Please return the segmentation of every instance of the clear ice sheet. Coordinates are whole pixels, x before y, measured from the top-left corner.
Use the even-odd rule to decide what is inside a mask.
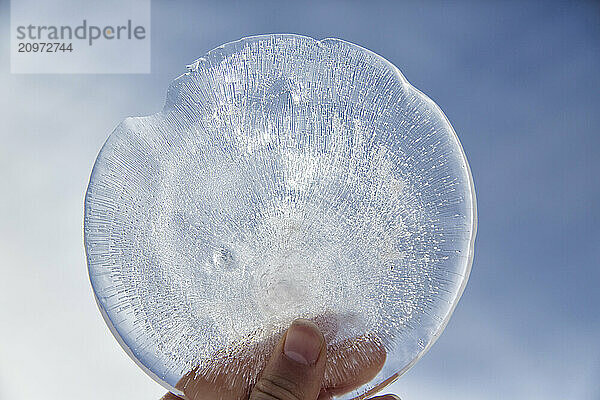
[[[169,390],[182,391],[180,380],[192,371],[214,378],[222,371],[246,385],[253,384],[276,341],[296,317],[315,320],[328,340],[326,383],[335,384],[360,363],[355,360],[383,350],[385,365],[370,382],[338,398],[351,399],[404,372],[420,358],[443,330],[465,286],[471,266],[476,225],[475,195],[467,161],[451,125],[436,104],[408,83],[396,67],[371,51],[337,39],[316,40],[296,35],[269,35],[247,38],[221,46],[200,59],[170,85],[164,110],[151,116],[125,119],[111,134],[97,158],[86,195],[84,231],[90,278],[100,308],[115,337],[140,366]]]

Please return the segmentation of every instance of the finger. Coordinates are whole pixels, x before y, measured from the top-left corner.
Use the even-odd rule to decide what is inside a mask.
[[[182,400],[181,398],[170,392],[166,393],[161,399],[162,400]]]
[[[360,337],[348,340],[333,346],[327,356],[328,360],[328,366],[326,370],[326,380],[324,386],[326,392],[333,396],[338,396],[352,391],[371,381],[377,375],[384,365],[387,355],[385,348],[378,338],[372,337],[362,336]]]
[[[277,352],[277,343],[284,339],[275,333],[274,335],[248,347],[241,346],[228,350],[186,373],[176,384],[176,388],[183,392],[186,400],[247,400],[258,375],[268,363],[269,355]],[[359,388],[371,380],[381,370],[386,358],[385,348],[379,339],[371,335],[365,335],[345,340],[327,347],[326,358],[325,376],[322,383],[320,400],[327,400]],[[163,398],[163,400],[178,400],[176,396]],[[376,394],[386,384],[370,392]],[[329,331],[330,335],[335,336],[335,331]]]
[[[389,394],[385,395],[371,398],[368,400],[402,400],[397,395]],[[331,394],[327,392],[323,391],[322,390],[317,400],[332,400],[333,398]]]
[[[177,383],[176,388],[183,391],[187,400],[240,400],[248,398],[249,390],[249,386],[245,384],[242,374],[228,374],[228,370],[225,366],[223,369],[214,373],[206,374],[199,373],[199,369],[194,369],[187,374]],[[179,400],[176,396],[165,400]]]
[[[315,324],[307,320],[296,320],[281,339],[250,395],[250,400],[316,400],[322,384],[326,362],[326,349],[324,337]]]
[[[333,398],[332,394],[322,389],[317,400],[332,400]]]

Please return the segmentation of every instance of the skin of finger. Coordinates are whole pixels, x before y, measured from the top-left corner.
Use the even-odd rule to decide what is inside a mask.
[[[368,400],[401,400],[399,396],[389,394],[388,395],[378,396],[374,397]],[[181,398],[169,392],[164,396],[160,399],[163,400],[182,400]],[[322,391],[319,396],[317,400],[332,400],[333,396],[329,393],[325,392]]]
[[[190,400],[238,400],[247,399],[251,388],[247,384],[242,374],[231,375],[226,372],[214,374],[209,378],[197,373],[197,369],[193,369],[180,379],[176,387],[185,393],[185,399]],[[340,348],[340,353],[335,352],[330,355],[334,358],[330,363],[337,358],[354,358],[354,365],[359,367],[342,373],[344,381],[329,381],[329,385],[322,389],[331,396],[337,396],[354,390],[368,382],[379,372],[385,362],[386,356],[385,348],[377,341],[366,341],[361,337],[349,340],[352,340],[345,349],[354,349],[353,343],[359,342],[363,344],[362,350],[372,355],[366,358],[358,357],[350,351]],[[237,360],[239,366],[251,365],[254,360],[246,357]],[[165,397],[164,400],[176,400],[177,396],[171,397]],[[278,341],[280,345],[284,342],[285,336]],[[333,366],[326,365],[326,371]]]
[[[278,395],[283,399],[287,395],[290,399],[307,400],[311,400],[316,399],[319,394],[323,380],[326,364],[326,347],[324,337],[322,340],[320,352],[316,362],[312,365],[307,366],[299,363],[287,357],[283,352],[284,345],[287,334],[286,332],[277,345],[267,365],[261,374],[257,382],[250,395],[249,400],[260,400],[270,398],[269,395],[274,395],[276,399]],[[273,391],[279,393],[268,393]]]
[[[321,390],[321,391],[317,399],[318,400],[329,400],[333,399],[333,396],[329,393],[325,391]]]
[[[362,350],[368,352],[372,356],[360,359],[355,359],[355,362],[361,367],[354,373],[349,373],[345,374],[344,381],[340,382],[336,382],[332,385],[326,387],[322,390],[333,396],[338,396],[349,392],[358,388],[371,381],[379,372],[385,363],[387,356],[385,349],[382,344],[375,342],[362,342],[363,346]],[[343,356],[349,358],[355,356],[351,353]]]
[[[388,395],[385,395],[373,397],[367,400],[402,400],[396,395],[390,394],[386,394]],[[333,399],[333,395],[327,392],[323,391],[322,391],[317,399],[318,400],[331,400]]]
[[[249,389],[244,383],[240,375],[236,378],[237,384],[226,383],[227,373],[218,374],[210,379],[196,373],[195,369],[188,373],[178,382],[177,387],[185,393],[187,399],[192,400],[217,400],[221,399],[228,400],[239,400],[248,398]],[[340,395],[352,391],[370,381],[379,371],[382,367],[386,358],[385,351],[382,350],[379,357],[374,357],[369,359],[369,363],[361,366],[359,375],[346,375],[346,380],[323,389],[323,396],[329,395],[329,399],[334,395]],[[179,399],[178,397],[169,393],[162,400],[175,400]],[[242,360],[242,365],[251,362]],[[376,349],[378,345],[372,344],[373,348]],[[328,397],[322,397],[323,400],[328,399]],[[284,338],[280,339],[283,343]]]
[[[184,392],[185,400],[239,400],[248,399],[251,388],[246,385],[241,374],[232,376],[225,372],[213,375],[209,378],[197,373],[196,368],[188,373],[177,383],[176,387]],[[283,355],[283,346],[287,332],[279,341],[267,366],[263,372],[263,375],[278,357],[283,357],[288,358]],[[326,357],[323,353],[327,347],[323,344],[320,355],[316,366],[320,367],[325,363]],[[175,400],[179,397],[168,393],[163,400]],[[241,365],[250,364],[251,360],[242,361]],[[321,373],[318,384],[320,387],[322,380],[322,374]],[[273,368],[281,368],[277,366]]]
[[[170,392],[169,392],[162,397],[161,396],[161,400],[182,400],[181,398],[177,396]]]
[[[389,394],[388,395],[378,396],[374,397],[368,400],[401,400],[399,396]],[[162,397],[161,400],[182,400],[181,398],[169,392]],[[319,396],[317,400],[332,400],[333,396],[329,393],[322,391]]]
[[[187,400],[238,400],[247,399],[249,394],[249,388],[241,382],[243,377],[235,376],[235,383],[228,382],[226,373],[217,375],[209,379],[201,375],[197,375],[195,370],[189,373],[178,383],[178,387],[183,391]]]

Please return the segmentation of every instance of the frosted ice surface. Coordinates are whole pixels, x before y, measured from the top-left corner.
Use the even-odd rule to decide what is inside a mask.
[[[218,382],[220,372],[229,371],[229,384],[252,385],[276,341],[296,317],[315,320],[328,339],[328,365],[325,384],[334,387],[373,360],[384,365],[372,380],[339,398],[354,398],[404,372],[425,352],[442,331],[466,284],[471,264],[476,225],[475,196],[467,161],[451,125],[436,104],[408,83],[396,67],[370,51],[335,38],[319,41],[297,35],[268,35],[243,39],[217,48],[193,64],[169,86],[165,109],[151,116],[125,119],[111,134],[96,160],[85,199],[85,239],[90,277],[100,309],[115,336],[137,363],[167,388],[180,393],[191,371]]]

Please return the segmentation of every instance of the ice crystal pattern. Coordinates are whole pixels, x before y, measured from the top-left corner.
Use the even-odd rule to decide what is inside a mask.
[[[243,39],[215,49],[189,66],[187,71],[170,85],[164,110],[154,115],[126,119],[112,132],[95,162],[85,200],[85,241],[90,277],[99,307],[116,338],[141,367],[172,391],[181,377],[194,368],[207,368],[216,355],[254,349],[256,368],[245,371],[243,379],[251,384],[277,337],[298,316],[316,320],[331,346],[365,335],[379,339],[387,354],[384,367],[371,382],[343,398],[355,396],[408,368],[425,352],[442,331],[461,294],[470,272],[476,223],[474,190],[467,161],[451,125],[436,104],[408,83],[396,67],[364,48],[336,39],[317,40],[295,35],[269,35]],[[328,380],[345,360],[331,359]]]

